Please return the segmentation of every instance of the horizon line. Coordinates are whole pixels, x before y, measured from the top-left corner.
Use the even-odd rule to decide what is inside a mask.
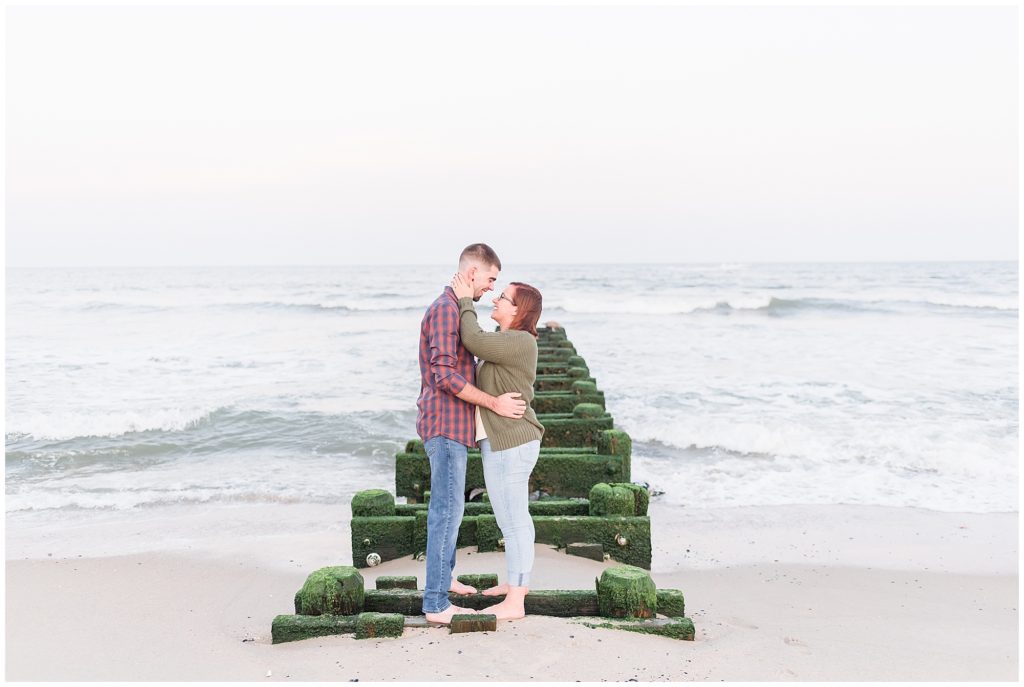
[[[769,260],[759,261],[737,260],[712,260],[672,262],[525,262],[517,264],[524,266],[629,266],[750,265],[842,265],[869,264],[959,264],[1020,263],[1019,257],[1012,259],[938,259],[905,260],[894,259],[876,260]],[[255,263],[161,264],[97,264],[75,265],[5,265],[5,270],[20,269],[169,269],[192,268],[263,268],[270,267],[293,268],[332,267],[433,267],[448,265],[451,261],[441,262],[407,262],[313,263]]]

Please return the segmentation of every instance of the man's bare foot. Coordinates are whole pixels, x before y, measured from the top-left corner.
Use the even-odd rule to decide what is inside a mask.
[[[525,617],[524,601],[521,598],[519,599],[507,599],[497,604],[485,608],[480,611],[482,613],[495,615],[497,620],[513,620]]]
[[[460,595],[473,594],[477,593],[476,588],[462,583],[457,580],[453,580],[450,586],[449,591]]]
[[[509,588],[508,583],[504,583],[483,591],[482,594],[486,596],[496,596],[507,595]]]
[[[474,614],[478,612],[472,609],[459,607],[451,604],[447,609],[438,613],[426,613],[425,617],[428,622],[438,624],[449,624],[453,616],[457,614]]]

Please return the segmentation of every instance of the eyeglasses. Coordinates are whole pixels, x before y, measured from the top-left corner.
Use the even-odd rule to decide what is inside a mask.
[[[503,292],[498,296],[499,300],[502,299],[506,300],[508,302],[514,306],[517,305],[511,299],[505,296],[504,292]]]

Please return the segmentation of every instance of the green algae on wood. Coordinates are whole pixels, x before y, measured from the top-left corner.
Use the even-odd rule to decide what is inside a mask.
[[[579,403],[572,409],[572,414],[574,418],[586,419],[593,418],[602,418],[608,415],[602,405],[591,403]]]
[[[449,624],[450,634],[485,631],[495,631],[497,628],[497,617],[493,614],[454,614]]]
[[[597,440],[597,447],[598,453],[609,455],[631,456],[631,440],[628,434],[624,431],[609,428],[599,433]]]
[[[595,543],[574,542],[566,545],[566,554],[582,557],[601,562],[604,562],[604,551],[602,545]]]
[[[538,346],[538,363],[545,362],[556,362],[567,363],[571,358],[576,357],[576,352],[568,348],[557,347],[559,348]]]
[[[405,619],[402,614],[394,613],[364,612],[357,616],[355,627],[355,639],[364,639],[384,637],[400,637],[403,633]]]
[[[534,386],[536,392],[543,392],[562,391],[560,392],[572,391],[574,383],[578,381],[587,381],[596,384],[596,379],[591,376],[584,375],[580,376],[567,374],[560,374],[546,375],[538,374],[535,379]]]
[[[624,489],[628,490],[632,493],[634,500],[633,514],[640,516],[646,516],[648,512],[650,496],[648,490],[644,486],[628,482],[622,482],[620,483],[610,483],[610,487]]]
[[[457,580],[462,583],[476,588],[478,592],[498,585],[498,575],[491,573],[482,573],[478,574],[463,574],[457,576]]]
[[[388,589],[417,589],[417,580],[416,576],[381,576],[375,579],[375,587],[377,590]]]
[[[364,600],[364,588],[362,575],[352,566],[333,566],[319,569],[310,574],[296,596],[296,610],[298,614],[314,616],[323,615],[353,615],[362,611]]]
[[[615,455],[599,455],[591,448],[542,448],[538,461],[530,477],[530,491],[538,491],[566,498],[586,498],[592,486],[599,482],[626,482],[630,481],[629,456]],[[413,453],[398,453],[395,462],[395,484],[396,494],[413,502],[422,500],[424,487],[430,484],[430,465],[424,456]],[[479,452],[469,452],[465,489],[486,488]]]
[[[526,614],[560,617],[598,616],[598,596],[596,590],[531,590],[524,599]],[[364,602],[365,611],[400,613],[409,617],[422,614],[423,590],[397,589],[367,590]],[[480,593],[468,595],[457,595],[451,592],[448,599],[459,606],[476,610],[483,610],[503,600],[504,596],[485,596]],[[668,616],[677,616],[682,613],[682,594],[680,590],[664,589],[658,591],[659,613]],[[665,599],[669,599],[669,605],[663,609],[660,604]]]
[[[383,562],[416,553],[415,540],[416,517],[388,516],[379,517],[353,517],[351,521],[351,542],[354,566],[361,568],[368,567],[367,556],[373,553],[378,554]]]
[[[358,492],[352,497],[351,504],[352,515],[365,517],[386,516],[395,515],[395,498],[388,490],[378,489],[371,489]]]
[[[598,618],[579,617],[571,621],[592,628],[614,629],[648,634],[680,640],[693,641],[695,636],[695,631],[691,619],[687,618],[626,619]]]
[[[341,616],[337,615],[321,615],[317,616],[297,615],[277,615],[272,622],[272,643],[276,644],[306,639],[315,637],[354,633],[356,626],[356,615]]]
[[[585,447],[597,445],[602,431],[613,429],[613,421],[610,414],[606,413],[599,417],[592,417],[582,418],[555,414],[542,417],[538,416],[538,419],[545,429],[542,441],[542,447]]]
[[[635,516],[636,499],[630,489],[605,483],[598,483],[593,486],[589,494],[589,516]]]
[[[575,393],[571,391],[552,391],[535,394],[531,404],[537,414],[572,413],[576,405],[580,403],[590,403],[598,405],[603,409],[605,408],[605,398],[603,392],[595,391],[591,393]]]
[[[597,583],[599,616],[616,618],[653,618],[657,612],[657,591],[654,583],[647,571],[633,566],[626,565],[605,569]]]
[[[594,590],[531,590],[524,599],[524,607],[527,614],[559,617],[594,616],[598,613],[597,594]],[[368,611],[402,613],[406,615],[417,615],[421,613],[424,592],[420,590],[392,589],[388,590],[367,590],[364,608]],[[504,600],[505,596],[486,596],[480,593],[467,595],[457,595],[451,592],[448,599],[459,606],[476,610],[484,610]]]
[[[497,551],[499,547],[499,541],[503,538],[500,529],[493,514],[485,514],[477,516],[477,546],[479,552]]]
[[[683,617],[685,614],[685,601],[682,591],[674,589],[658,589],[657,594],[658,614],[670,617]]]
[[[649,569],[651,561],[650,521],[648,517],[605,516],[601,517],[583,516],[539,516],[533,518],[536,542],[550,544],[561,548],[576,542],[599,543],[614,561]]]
[[[547,498],[529,502],[528,507],[531,515],[589,515],[589,502],[583,498],[562,499],[558,498]],[[488,501],[474,501],[465,503],[465,516],[470,517],[486,514],[493,514],[493,504]],[[396,504],[396,514],[400,516],[418,517],[421,512],[425,518],[428,509],[427,504],[416,503],[414,504]],[[424,530],[424,544],[425,542],[425,528]]]

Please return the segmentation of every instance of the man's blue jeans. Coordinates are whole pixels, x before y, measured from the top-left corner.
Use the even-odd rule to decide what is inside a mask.
[[[442,613],[451,605],[448,596],[455,564],[456,546],[459,529],[464,514],[467,459],[467,446],[442,436],[426,439],[424,446],[430,462],[431,474],[431,491],[427,521],[426,574],[424,598],[422,609],[424,613]]]

